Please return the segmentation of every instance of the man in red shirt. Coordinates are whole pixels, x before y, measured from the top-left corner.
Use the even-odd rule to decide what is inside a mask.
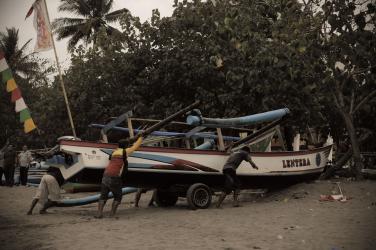
[[[98,204],[98,213],[95,218],[103,218],[103,210],[106,202],[108,198],[108,194],[111,190],[112,194],[113,192],[114,200],[112,204],[112,208],[110,213],[110,217],[114,216],[116,212],[117,208],[121,202],[122,196],[122,177],[126,173],[128,165],[127,157],[132,153],[139,148],[143,140],[143,137],[139,137],[132,147],[128,148],[129,144],[129,140],[120,140],[119,143],[118,148],[114,151],[110,157],[110,161],[103,174],[101,188],[101,192]]]

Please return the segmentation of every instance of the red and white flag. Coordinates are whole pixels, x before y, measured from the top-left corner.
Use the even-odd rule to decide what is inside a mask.
[[[34,51],[35,50],[37,52],[49,50],[53,48],[52,39],[52,32],[51,27],[48,16],[46,7],[45,0],[36,0],[28,12],[25,19],[32,14],[33,10],[34,12],[34,26],[37,31],[37,40]]]

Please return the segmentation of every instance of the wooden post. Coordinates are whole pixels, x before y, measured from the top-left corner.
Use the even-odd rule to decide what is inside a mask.
[[[134,137],[134,132],[131,119],[129,116],[127,119],[127,121],[129,132],[129,137],[132,138]]]
[[[198,146],[197,143],[197,141],[195,137],[193,140],[194,148]]]
[[[77,138],[75,128],[73,121],[71,112],[65,88],[65,85],[63,80],[62,73],[60,65],[58,58],[56,49],[55,45],[52,30],[51,32],[51,37],[54,53],[57,66],[59,75],[59,78],[61,86],[63,93],[64,98],[70,123],[72,130],[73,135],[76,139]],[[47,6],[45,0],[43,0],[46,10],[48,21],[50,24],[50,20]]]
[[[221,128],[217,128],[218,140],[218,148],[220,151],[224,151],[225,150],[224,141],[222,133]]]
[[[286,151],[287,150],[285,145],[284,141],[280,128],[279,124],[276,129],[278,137],[278,139],[282,148],[283,151]]]
[[[191,148],[190,143],[190,141],[187,137],[185,140],[186,148],[189,149]]]
[[[103,131],[102,129],[101,132],[102,140],[101,138],[102,142],[107,143],[108,143],[108,137],[107,136]]]

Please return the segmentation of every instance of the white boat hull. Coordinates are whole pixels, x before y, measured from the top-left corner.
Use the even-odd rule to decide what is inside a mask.
[[[230,154],[222,152],[207,150],[175,149],[170,148],[142,147],[128,158],[129,164],[128,181],[127,186],[148,186],[152,187],[185,184],[189,184],[197,182],[202,182],[212,186],[219,186],[223,184],[222,168]],[[244,187],[257,187],[296,182],[309,179],[317,178],[322,172],[326,165],[331,146],[308,151],[284,152],[257,152],[251,153],[253,160],[259,168],[258,170],[252,168],[248,162],[243,161],[237,171],[238,176],[242,179]],[[54,164],[61,169],[63,177],[67,180],[81,176],[92,177],[91,182],[99,182],[103,172],[108,163],[108,154],[103,151],[113,150],[116,146],[115,144],[94,143],[78,141],[61,141],[59,150],[72,156],[73,160],[72,164],[60,163]]]

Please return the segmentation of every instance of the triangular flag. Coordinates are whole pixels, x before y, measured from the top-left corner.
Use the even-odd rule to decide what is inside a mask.
[[[27,133],[28,133],[36,128],[36,127],[32,119],[30,118],[31,119],[27,119],[24,124],[24,132]]]
[[[5,59],[6,58],[2,58],[1,60],[0,58],[0,72],[1,72],[9,68],[9,67]]]
[[[14,90],[17,89],[17,85],[14,79],[12,78],[8,80],[7,83],[6,89],[9,93],[10,92]]]
[[[20,122],[24,122],[32,117],[31,116],[31,115],[28,108],[25,109],[20,112]]]
[[[25,103],[23,98],[22,97],[16,101],[15,110],[16,112],[20,112],[22,110],[26,109],[27,107]]]
[[[17,88],[12,91],[11,100],[13,102],[15,102],[22,97],[21,94],[21,92],[19,88]]]
[[[32,5],[31,7],[27,13],[25,19],[26,20],[32,13],[34,8]]]
[[[2,72],[2,82],[5,83],[9,80],[13,78],[12,73],[10,68],[8,68],[8,69]]]

